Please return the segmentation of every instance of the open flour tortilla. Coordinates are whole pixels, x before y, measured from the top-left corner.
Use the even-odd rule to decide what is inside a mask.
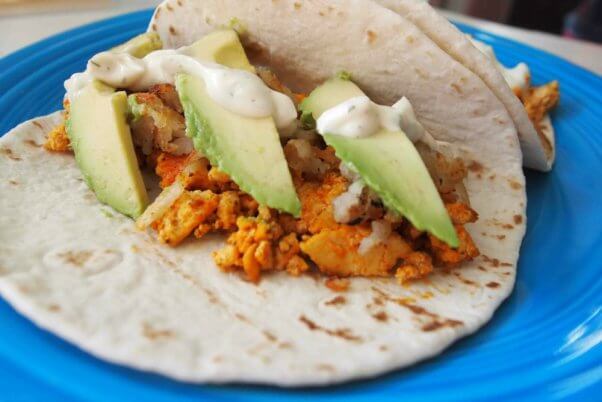
[[[507,84],[505,80],[492,61],[471,43],[467,36],[459,30],[425,1],[417,0],[372,0],[396,12],[416,25],[433,41],[455,59],[463,64],[482,79],[507,108],[517,128],[524,157],[524,166],[542,171],[550,171],[555,158],[555,151],[554,130],[549,121],[542,123],[545,128],[541,131],[545,139],[540,139],[535,127],[529,118],[523,105]]]
[[[188,43],[211,28],[191,22],[210,20],[220,25],[237,16],[247,27],[248,38],[270,50],[272,65],[279,74],[297,70],[308,86],[340,69],[350,70],[361,86],[380,101],[394,101],[407,91],[422,118],[437,138],[457,144],[470,167],[466,183],[473,207],[481,215],[478,223],[467,226],[483,256],[451,272],[438,272],[426,280],[402,287],[393,279],[352,279],[349,292],[335,293],[324,285],[324,278],[307,275],[297,278],[284,274],[264,275],[258,286],[244,281],[236,274],[221,273],[215,265],[210,253],[223,244],[224,238],[212,237],[189,241],[175,249],[158,243],[150,233],[136,231],[133,221],[98,203],[86,186],[71,154],[50,153],[41,147],[49,130],[61,119],[58,113],[22,124],[0,139],[0,268],[0,292],[16,309],[40,325],[103,359],[189,381],[218,382],[254,382],[284,385],[323,384],[376,375],[438,354],[453,341],[480,328],[512,290],[520,245],[525,229],[525,192],[518,141],[505,108],[479,79],[444,53],[419,31],[397,15],[370,2],[314,2],[303,3],[303,13],[288,22],[288,30],[284,30],[286,13],[279,7],[293,7],[293,2],[257,1],[253,3],[231,1],[187,2],[191,9],[179,9],[176,2],[161,7],[152,23],[170,46]],[[180,23],[171,30],[183,37],[184,27],[191,28],[186,38],[167,35],[170,26],[160,21],[170,7]],[[405,32],[399,39],[412,44],[400,59],[398,43],[381,43],[395,32]],[[329,30],[337,36],[313,44]],[[333,17],[309,23],[322,13],[333,13]],[[309,42],[293,39],[303,31]],[[460,92],[452,87],[457,81],[465,85]],[[238,11],[227,15],[219,14],[230,8]],[[335,34],[348,28],[350,35]],[[380,65],[373,60],[391,60]],[[317,55],[320,48],[330,49]]]

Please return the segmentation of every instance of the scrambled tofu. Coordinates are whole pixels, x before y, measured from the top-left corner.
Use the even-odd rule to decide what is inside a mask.
[[[419,231],[407,221],[389,212],[367,187],[349,224],[335,220],[333,201],[349,190],[351,182],[340,169],[341,163],[332,148],[324,145],[320,137],[312,136],[289,139],[284,146],[284,151],[302,207],[300,218],[261,206],[251,197],[240,190],[227,174],[212,166],[208,160],[194,152],[190,141],[185,135],[185,122],[179,98],[172,85],[156,85],[147,92],[134,94],[138,108],[131,124],[134,142],[137,147],[139,159],[155,170],[162,188],[173,189],[176,180],[181,186],[174,198],[154,219],[151,225],[161,242],[174,247],[191,236],[199,238],[213,232],[228,234],[226,246],[214,253],[215,262],[224,272],[242,272],[249,281],[258,282],[265,271],[283,271],[296,277],[313,268],[328,276],[328,287],[343,292],[349,285],[348,277],[358,276],[377,277],[395,276],[401,283],[429,276],[436,266],[452,267],[474,258],[480,254],[464,225],[476,221],[479,217],[471,208],[462,182],[467,172],[461,160],[449,160],[439,153],[418,147],[442,196],[459,237],[460,245],[456,250],[429,234]],[[525,103],[538,117],[557,101],[552,86],[547,89],[535,89]],[[45,145],[48,150],[65,151],[71,149],[64,125],[60,125],[51,132]],[[286,90],[273,74],[260,70],[259,75],[274,89],[283,91],[298,102],[304,97]],[[372,235],[375,222],[385,225],[387,231],[367,248],[361,244]]]
[[[47,137],[46,141],[43,146],[47,150],[55,152],[71,152],[71,146],[70,141],[67,135],[64,123],[56,127],[51,130]]]
[[[72,150],[69,138],[66,131],[65,123],[69,116],[69,101],[65,100],[63,103],[64,109],[63,118],[63,122],[56,127],[51,130],[47,137],[46,141],[43,146],[46,150],[56,152],[69,152]]]
[[[554,81],[538,87],[531,87],[526,92],[517,94],[524,106],[531,121],[534,125],[541,140],[545,147],[545,149],[548,154],[552,152],[552,145],[544,133],[544,127],[541,125],[545,117],[551,110],[557,106],[560,96],[558,81]]]
[[[197,190],[195,191],[187,191],[183,193],[169,209],[162,218],[154,223],[154,227],[158,232],[159,240],[167,244],[174,246],[178,244],[191,234],[193,230],[208,219],[217,208],[219,203],[217,195],[208,190],[204,191]]]
[[[190,157],[175,156],[163,153],[157,157],[156,172],[161,177],[163,185],[169,185],[179,176],[184,182],[186,191],[163,216],[153,224],[162,242],[175,246],[193,233],[199,238],[210,232],[229,233],[226,246],[214,254],[215,261],[225,272],[242,271],[249,281],[257,282],[265,271],[285,271],[292,275],[299,275],[311,268],[311,264],[323,274],[341,278],[353,276],[387,277],[393,275],[401,282],[425,277],[433,271],[435,265],[454,266],[478,256],[478,250],[463,225],[478,220],[477,214],[465,204],[458,201],[445,204],[460,237],[460,247],[453,249],[429,234],[418,231],[408,222],[398,218],[391,219],[393,229],[387,237],[364,252],[360,252],[360,243],[371,234],[370,222],[365,220],[358,224],[341,224],[334,219],[332,201],[349,187],[349,183],[338,170],[336,160],[331,158],[332,151],[312,146],[310,151],[327,166],[318,173],[314,171],[293,170],[294,181],[302,206],[301,218],[296,218],[258,205],[250,196],[240,191],[226,174],[210,166],[205,158],[194,159],[195,168],[191,170]],[[378,217],[389,217],[381,205]],[[186,169],[191,171],[185,175],[179,175]]]

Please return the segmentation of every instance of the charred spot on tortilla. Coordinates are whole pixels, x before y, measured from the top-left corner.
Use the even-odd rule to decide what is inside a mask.
[[[488,283],[487,282],[486,286],[493,289],[500,287],[500,284],[498,282],[492,281]]]
[[[316,368],[317,370],[329,372],[333,373],[337,371],[336,370],[334,366],[329,364],[320,364],[316,366]]]
[[[467,166],[468,170],[475,173],[479,173],[483,172],[484,168],[484,167],[480,162],[476,161],[471,161],[469,165]]]
[[[378,35],[372,30],[367,30],[366,32],[367,40],[369,44],[373,44],[377,39]]]
[[[523,221],[523,216],[518,214],[513,216],[514,223],[517,225],[521,224]]]
[[[47,306],[47,310],[51,312],[57,312],[61,311],[61,309],[59,305],[55,304],[51,304]]]
[[[263,330],[262,333],[268,341],[273,342],[277,342],[278,340],[278,339],[274,334],[269,331],[265,330]]]
[[[14,186],[18,185],[19,183],[18,181],[14,180],[10,179],[12,180],[9,180],[9,184],[13,185]]]
[[[313,321],[308,318],[304,315],[299,316],[299,321],[305,325],[309,330],[322,332],[330,336],[337,337],[347,341],[356,342],[362,342],[362,338],[358,336],[353,334],[350,329],[345,328],[339,329],[329,329],[321,326],[317,324]]]
[[[25,139],[23,142],[27,145],[33,147],[40,147],[40,144],[39,144],[35,141],[31,139]]]
[[[251,322],[248,317],[240,313],[235,313],[234,316],[239,320],[246,323],[251,323]]]
[[[79,268],[83,267],[93,255],[92,251],[86,250],[79,251],[66,251],[57,255],[58,257],[62,259],[67,263],[76,267]]]
[[[347,300],[346,299],[344,296],[339,295],[325,302],[325,305],[332,306],[340,305],[345,304]]]
[[[388,314],[384,311],[380,311],[376,313],[371,316],[376,320],[380,322],[387,322],[389,318]]]
[[[453,90],[460,94],[464,93],[463,92],[462,88],[459,84],[455,83],[452,83],[451,86]]]
[[[509,180],[510,187],[514,190],[520,190],[524,187],[521,184],[513,180]]]
[[[16,155],[14,151],[10,148],[6,147],[0,147],[0,154],[2,154],[14,161],[20,161],[22,160],[20,156]]]
[[[142,335],[147,338],[153,341],[163,339],[172,338],[174,335],[173,331],[166,329],[158,329],[154,327],[150,324],[146,322],[142,324]]]
[[[463,322],[458,320],[446,319],[441,321],[436,319],[431,322],[424,325],[420,328],[425,332],[430,332],[439,330],[445,328],[453,328],[463,326]]]

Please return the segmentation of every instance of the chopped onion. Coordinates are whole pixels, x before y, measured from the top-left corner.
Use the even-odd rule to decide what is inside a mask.
[[[175,180],[173,184],[165,188],[154,201],[153,203],[148,206],[144,212],[136,221],[136,227],[141,230],[145,229],[162,216],[170,207],[183,193],[185,189],[180,180]]]
[[[364,255],[368,252],[375,246],[386,241],[392,231],[391,225],[388,221],[382,220],[377,221],[373,221],[371,225],[372,227],[372,233],[363,239],[362,240],[358,249],[359,255]]]

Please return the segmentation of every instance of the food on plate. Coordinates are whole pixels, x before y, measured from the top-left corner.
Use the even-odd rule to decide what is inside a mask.
[[[524,163],[526,167],[548,172],[552,167],[555,157],[555,136],[549,113],[557,104],[559,99],[559,83],[554,81],[539,87],[532,87],[530,71],[526,63],[520,63],[513,68],[507,68],[498,61],[492,47],[463,33],[425,1],[409,0],[374,0],[378,3],[392,10],[418,27],[434,42],[458,61],[463,64],[481,78],[507,108],[517,128],[524,156]]]
[[[0,140],[0,189],[10,195],[1,201],[0,225],[15,227],[15,236],[0,235],[8,251],[0,254],[0,292],[19,310],[43,326],[105,359],[187,380],[219,382],[236,381],[291,385],[328,383],[373,375],[429,357],[483,324],[512,289],[520,245],[525,229],[525,194],[519,139],[507,108],[478,76],[448,55],[411,22],[372,1],[294,2],[166,1],[156,9],[147,33],[92,57],[84,70],[65,81],[64,111],[20,125]],[[529,97],[534,114],[545,115],[554,95],[536,90]]]

